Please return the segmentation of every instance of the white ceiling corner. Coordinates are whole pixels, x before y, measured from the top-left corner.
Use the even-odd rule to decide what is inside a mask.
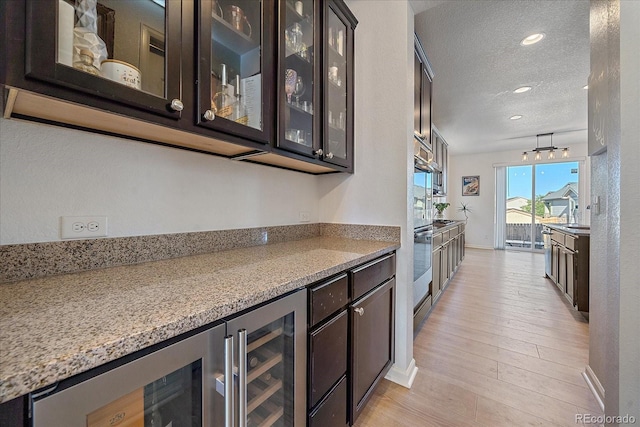
[[[554,145],[586,143],[587,113],[587,90],[581,89],[587,82],[589,71],[589,2],[582,0],[548,1],[542,0],[471,0],[425,1],[411,0],[412,7],[416,10],[415,28],[435,72],[433,87],[433,121],[449,144],[451,153],[514,150],[524,150],[535,147],[535,134],[554,132]],[[520,46],[519,41],[536,31],[547,35],[540,43],[526,47]],[[532,86],[532,91],[514,95],[513,90],[523,85]],[[524,117],[519,120],[509,120],[509,116],[518,114]]]

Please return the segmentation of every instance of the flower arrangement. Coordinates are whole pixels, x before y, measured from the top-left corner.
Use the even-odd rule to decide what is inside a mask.
[[[443,212],[446,208],[450,206],[450,203],[446,202],[440,202],[434,204],[435,209],[438,211],[436,218],[442,218],[443,214]]]

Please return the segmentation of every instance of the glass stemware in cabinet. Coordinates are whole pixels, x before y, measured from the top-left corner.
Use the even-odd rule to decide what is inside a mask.
[[[297,79],[297,72],[292,69],[287,69],[285,77],[285,92],[287,97],[287,101],[290,105],[291,101],[291,97],[295,90],[296,83]]]
[[[278,137],[278,147],[313,157],[314,117],[313,113],[315,76],[314,61],[315,28],[313,23],[316,18],[313,0],[285,0],[280,3],[280,20],[284,23],[280,49],[279,66],[281,78],[280,115],[281,130]]]
[[[301,106],[300,102],[300,98],[305,92],[306,87],[305,86],[303,80],[301,76],[298,76],[295,83],[293,95],[296,97],[296,107],[300,108]]]

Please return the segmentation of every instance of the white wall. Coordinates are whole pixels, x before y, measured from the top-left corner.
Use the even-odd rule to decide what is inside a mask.
[[[346,2],[360,21],[356,31],[355,77],[357,84],[355,95],[355,174],[351,176],[340,175],[320,177],[320,221],[332,223],[357,223],[402,226],[402,246],[397,255],[397,270],[396,363],[388,378],[407,385],[413,373],[413,337],[412,319],[413,309],[412,242],[413,225],[408,214],[412,201],[412,183],[413,157],[408,145],[413,141],[413,12],[406,1],[390,0],[352,0]]]
[[[447,190],[447,201],[451,203],[450,207],[445,210],[445,217],[451,219],[465,219],[464,214],[458,210],[462,202],[472,209],[466,227],[466,244],[471,247],[494,248],[495,191],[495,164],[505,164],[520,165],[522,150],[500,152],[450,155]],[[582,205],[586,207],[589,199],[589,171],[587,153],[587,143],[585,139],[584,144],[568,146],[571,157],[567,160],[574,160],[578,157],[586,158],[585,176],[580,179],[584,185],[580,188]],[[462,196],[462,176],[480,175],[480,189],[479,196]],[[454,145],[454,141],[449,141]],[[588,215],[583,215],[584,219]]]
[[[310,212],[310,222],[352,223],[402,226],[402,246],[397,255],[397,281],[396,364],[389,376],[400,383],[409,384],[414,374],[412,351],[412,223],[408,214],[411,201],[413,160],[409,145],[413,140],[413,12],[406,1],[351,0],[347,2],[360,22],[356,30],[355,147],[355,173],[316,177],[310,175],[232,161],[198,153],[33,123],[0,119],[0,244],[39,242],[59,240],[58,220],[61,215],[108,215],[110,237],[291,224],[297,223],[301,209]]]
[[[300,210],[309,212],[311,222],[318,222],[318,177],[300,173],[233,161],[214,156],[139,142],[28,122],[0,119],[0,244],[28,243],[59,240],[59,216],[104,215],[108,217],[109,237],[128,236],[292,224],[298,223]]]

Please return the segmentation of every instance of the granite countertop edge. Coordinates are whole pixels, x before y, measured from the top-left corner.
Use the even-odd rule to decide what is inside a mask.
[[[564,233],[570,234],[578,236],[590,236],[590,228],[584,229],[586,228],[573,228],[560,224],[543,224],[550,228],[555,229]],[[579,225],[581,227],[589,227],[585,226]]]
[[[22,296],[25,290],[42,287],[53,293],[57,284],[75,281],[79,284],[73,291],[72,305],[94,315],[86,304],[90,305],[91,292],[106,291],[102,288],[95,290],[89,286],[93,280],[101,287],[111,274],[124,290],[133,285],[125,283],[130,270],[132,275],[169,269],[218,261],[226,265],[205,269],[187,278],[179,277],[180,286],[191,287],[203,286],[199,281],[211,280],[213,276],[222,275],[220,287],[224,295],[199,305],[197,311],[187,312],[191,300],[185,297],[183,315],[156,322],[138,313],[131,327],[119,325],[125,332],[110,336],[108,340],[92,342],[85,336],[86,331],[102,327],[100,315],[94,316],[93,324],[82,325],[85,334],[81,336],[80,343],[70,337],[67,350],[45,354],[49,344],[40,344],[44,340],[54,340],[57,335],[62,335],[61,326],[52,337],[38,329],[35,319],[21,319],[18,312],[11,313],[10,303],[0,310],[0,342],[13,347],[9,350],[0,349],[0,404],[174,337],[193,330],[334,275],[401,248],[399,242],[364,241],[341,238],[313,238],[304,240],[186,257],[22,281],[11,284],[0,291],[13,288],[22,291],[20,304],[27,306],[32,303]],[[144,280],[153,286],[166,280],[166,291],[177,292],[172,281],[159,276]],[[259,271],[267,273],[273,268],[275,278],[265,277],[248,287],[244,284]],[[334,256],[341,261],[309,260],[319,250]],[[49,313],[29,312],[29,316],[42,316],[44,323]],[[244,272],[242,258],[254,271]],[[88,296],[81,296],[85,283],[89,284]],[[285,256],[277,256],[278,250],[285,252]],[[290,267],[298,260],[299,268]],[[270,255],[256,263],[265,253]],[[230,266],[227,257],[235,259]],[[111,307],[103,307],[104,315]],[[25,331],[24,326],[36,325]],[[12,319],[16,324],[8,326]],[[230,281],[237,284],[227,286]],[[83,305],[82,298],[88,299]],[[149,294],[141,298],[151,298]]]

